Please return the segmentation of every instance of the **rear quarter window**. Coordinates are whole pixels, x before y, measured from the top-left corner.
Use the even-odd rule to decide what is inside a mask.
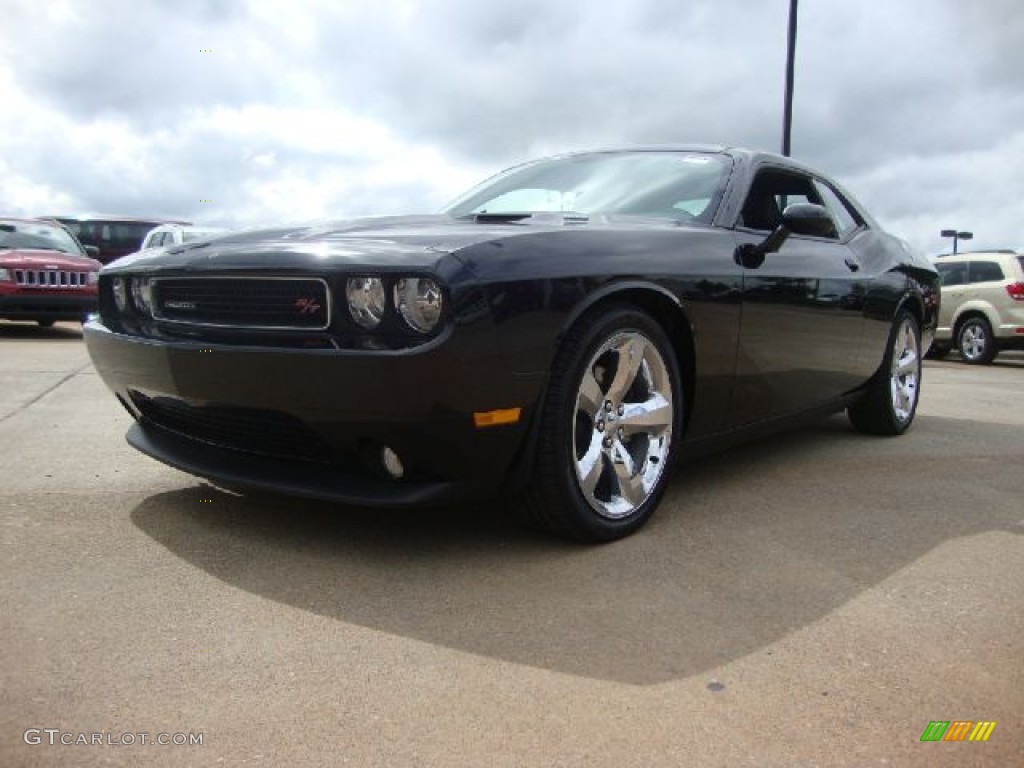
[[[970,263],[969,270],[969,280],[971,283],[994,282],[1001,281],[1005,279],[1001,266],[997,262],[989,261],[976,261]]]

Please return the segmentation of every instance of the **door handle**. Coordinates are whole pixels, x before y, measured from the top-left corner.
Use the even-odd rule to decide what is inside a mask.
[[[860,269],[860,265],[856,258],[851,256],[847,256],[844,260],[847,267],[852,271],[857,271]]]

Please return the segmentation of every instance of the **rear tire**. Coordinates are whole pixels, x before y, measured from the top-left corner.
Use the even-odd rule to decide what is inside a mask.
[[[973,316],[964,321],[959,330],[957,337],[957,346],[963,361],[968,364],[987,364],[992,362],[996,355],[995,341],[991,327],[985,317]]]
[[[848,409],[848,415],[856,430],[869,434],[889,436],[901,435],[909,428],[914,418],[919,398],[921,375],[920,328],[916,317],[905,309],[901,309],[894,320],[886,352],[881,366],[869,383],[862,399]]]
[[[606,542],[627,536],[642,526],[653,513],[665,489],[681,425],[683,393],[677,360],[665,331],[649,314],[629,305],[615,305],[588,312],[568,332],[552,370],[550,384],[540,416],[536,465],[524,500],[533,520],[550,533],[587,542]]]

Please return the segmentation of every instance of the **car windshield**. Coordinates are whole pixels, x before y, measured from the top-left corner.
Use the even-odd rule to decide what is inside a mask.
[[[72,236],[61,227],[39,223],[19,222],[0,222],[0,249],[28,249],[56,251],[76,255],[84,255],[82,250]]]
[[[570,212],[582,214],[622,214],[663,217],[708,223],[712,220],[731,168],[731,159],[726,155],[700,152],[639,151],[635,152],[611,152],[566,156],[545,160],[511,169],[486,181],[449,205],[444,212],[457,217],[486,214],[509,215],[545,212]]]

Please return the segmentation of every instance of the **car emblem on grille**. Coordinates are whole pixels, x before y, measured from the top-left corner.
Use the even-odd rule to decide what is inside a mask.
[[[312,314],[317,312],[320,310],[321,306],[316,300],[315,298],[296,298],[294,305],[300,314]]]
[[[197,308],[197,306],[195,302],[179,300],[166,300],[163,305],[165,309],[193,310]]]

